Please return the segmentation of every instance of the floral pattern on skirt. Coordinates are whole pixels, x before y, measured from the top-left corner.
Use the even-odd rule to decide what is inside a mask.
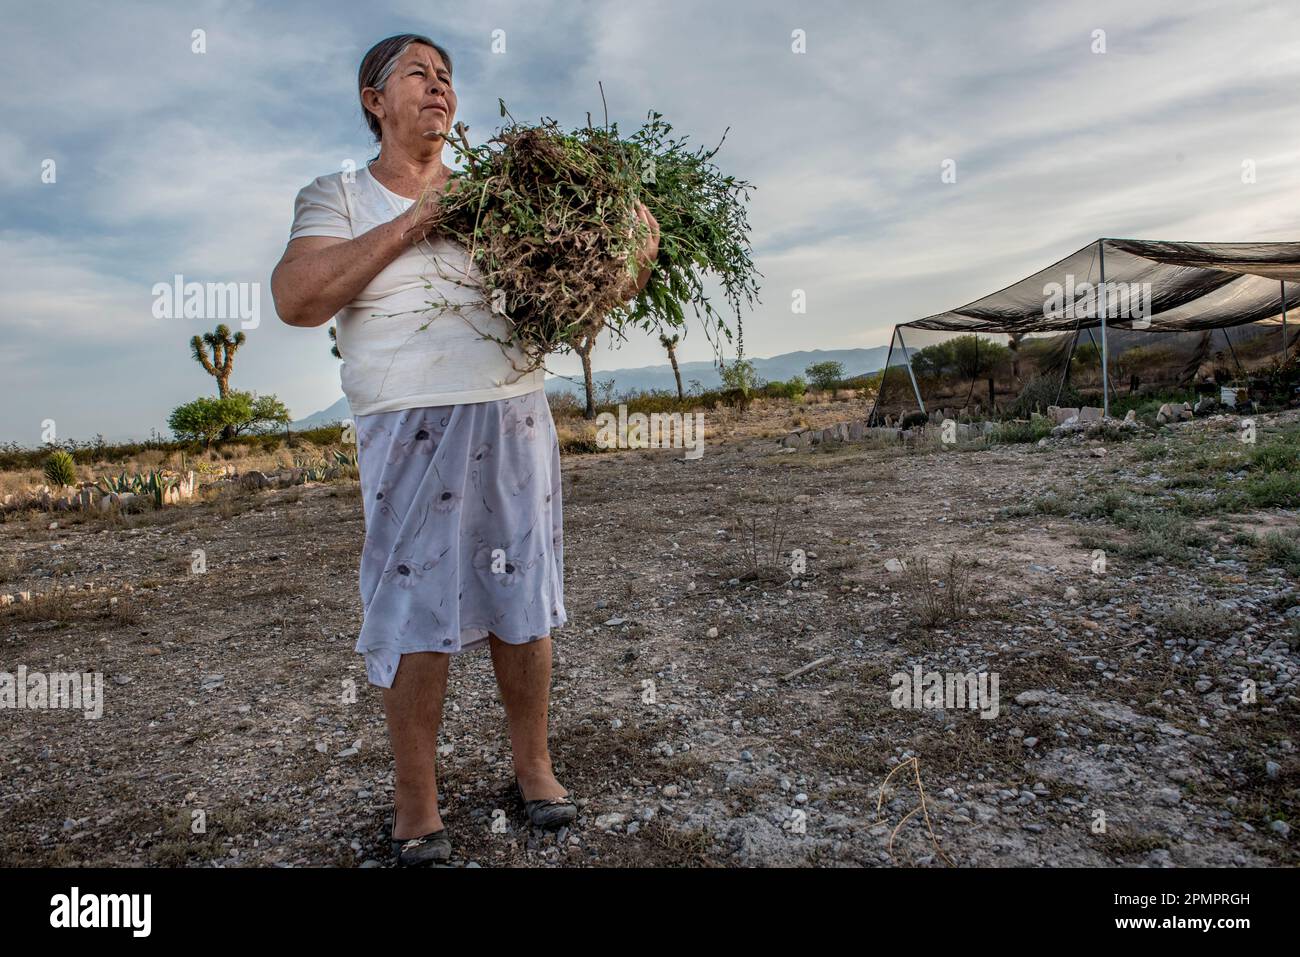
[[[562,505],[558,440],[544,390],[490,402],[391,411],[356,417],[358,460],[366,531],[359,572],[364,621],[355,649],[364,655],[370,683],[390,688],[402,654],[429,651],[453,653],[482,645],[490,633],[514,645],[542,638],[564,623]]]

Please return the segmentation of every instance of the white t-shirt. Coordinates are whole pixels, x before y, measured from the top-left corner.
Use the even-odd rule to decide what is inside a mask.
[[[342,358],[341,385],[354,415],[430,406],[475,403],[515,397],[544,387],[544,369],[523,373],[529,364],[519,350],[482,337],[483,332],[502,340],[510,338],[508,322],[481,302],[486,294],[478,284],[479,274],[462,245],[431,235],[427,241],[407,248],[336,315],[337,346]],[[345,182],[343,171],[319,177],[298,192],[290,239],[321,235],[351,240],[399,215],[414,202],[387,190],[364,168],[355,173],[354,182]],[[469,303],[456,312],[446,308],[444,302]]]

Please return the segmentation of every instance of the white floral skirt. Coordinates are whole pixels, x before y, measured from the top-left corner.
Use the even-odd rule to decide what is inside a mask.
[[[393,411],[355,417],[366,532],[359,574],[364,620],[355,650],[364,655],[370,683],[390,688],[402,654],[421,652],[454,653],[484,644],[489,633],[508,643],[524,643],[544,637],[564,622],[562,504],[558,441],[544,390],[492,402]]]

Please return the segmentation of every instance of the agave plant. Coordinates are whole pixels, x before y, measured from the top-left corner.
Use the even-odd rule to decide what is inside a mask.
[[[156,507],[161,508],[165,503],[167,492],[180,482],[177,476],[164,474],[161,469],[154,469],[147,473],[145,477],[136,476],[140,486],[140,491],[151,496]]]
[[[44,464],[43,470],[45,478],[49,484],[57,488],[74,485],[76,481],[76,473],[74,460],[68,452],[63,450],[56,450],[49,455]]]
[[[179,476],[164,473],[163,469],[154,469],[142,475],[138,474],[129,476],[124,471],[117,477],[109,476],[101,477],[97,484],[105,493],[149,495],[157,507],[163,507],[168,491],[179,484]]]
[[[337,466],[344,467],[352,467],[354,468],[358,466],[358,459],[356,451],[347,452],[337,449],[331,449],[332,458]]]
[[[125,493],[134,491],[133,478],[129,478],[124,470],[119,477],[104,476],[99,479],[97,484],[104,493]]]

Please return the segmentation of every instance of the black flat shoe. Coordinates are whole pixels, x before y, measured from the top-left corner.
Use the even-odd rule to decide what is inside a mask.
[[[438,830],[417,838],[403,839],[390,838],[391,850],[399,866],[422,866],[447,862],[450,858],[452,849],[446,826]],[[390,837],[392,832],[392,818],[390,818]]]
[[[531,824],[546,830],[558,830],[573,823],[577,816],[578,809],[570,792],[557,798],[526,800],[516,778],[515,789]]]

